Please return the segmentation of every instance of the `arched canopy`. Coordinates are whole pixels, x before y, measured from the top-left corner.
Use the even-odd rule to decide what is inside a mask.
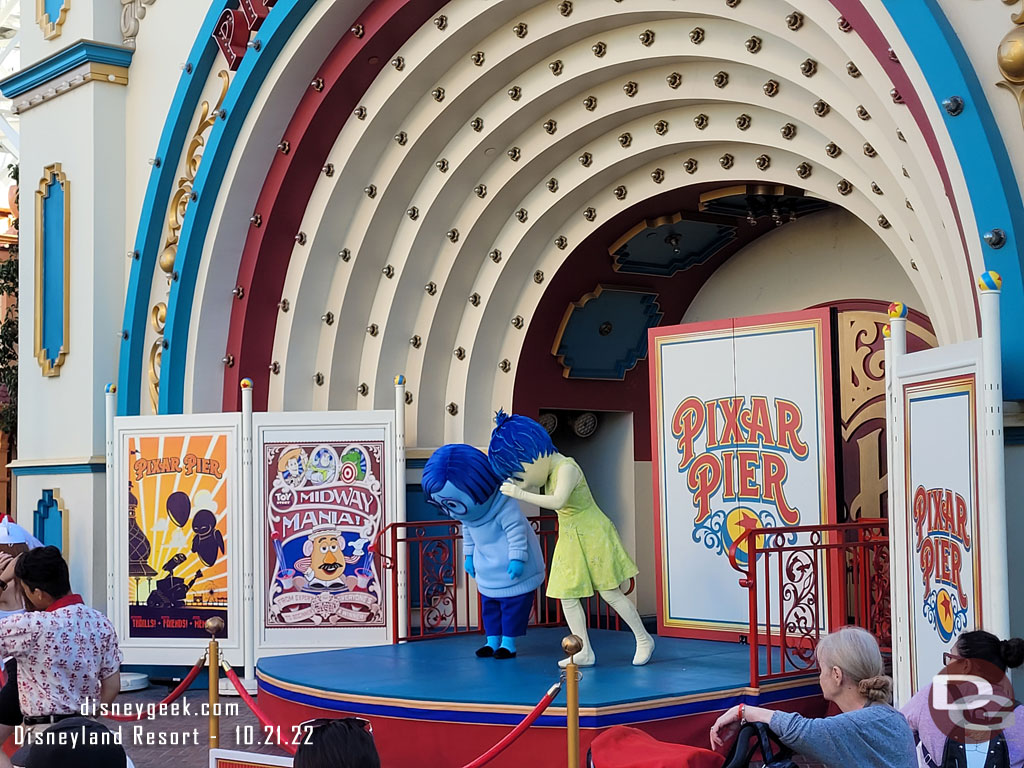
[[[254,378],[260,404],[274,410],[390,407],[392,375],[404,372],[414,393],[407,434],[414,445],[483,440],[491,408],[510,403],[523,341],[547,284],[536,275],[553,276],[597,227],[673,189],[755,183],[792,186],[847,210],[873,228],[910,277],[943,344],[971,338],[979,333],[974,275],[993,267],[1004,276],[1004,325],[1021,320],[1021,272],[1015,248],[1020,198],[1000,174],[1005,152],[983,101],[973,101],[974,73],[957,68],[969,108],[956,118],[942,112],[928,84],[963,53],[925,0],[834,0],[578,2],[378,0],[366,3],[278,0],[233,76],[207,136],[178,241],[162,266],[172,278],[162,335],[150,317],[166,283],[158,263],[177,157],[184,155],[199,103],[225,65],[209,35],[223,3],[213,5],[168,118],[141,222],[127,303],[119,392],[121,413],[138,413],[148,387],[147,354],[160,348],[159,411],[233,409],[241,377]],[[1024,354],[1004,332],[1006,380],[1024,380]],[[978,233],[998,225],[1010,236],[1002,251],[986,250]],[[886,37],[894,18],[908,34]]]

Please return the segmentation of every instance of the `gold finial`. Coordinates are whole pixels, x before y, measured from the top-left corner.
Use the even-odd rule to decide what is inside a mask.
[[[210,634],[212,638],[224,630],[225,624],[224,620],[221,618],[216,616],[209,619],[205,622],[205,631]]]
[[[565,637],[561,642],[562,649],[567,655],[571,657],[580,652],[583,647],[583,640],[578,636],[574,634]]]

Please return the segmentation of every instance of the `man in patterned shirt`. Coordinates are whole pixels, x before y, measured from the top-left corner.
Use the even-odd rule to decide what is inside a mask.
[[[77,715],[85,703],[112,702],[120,690],[119,668],[123,658],[113,626],[103,614],[84,605],[80,595],[71,593],[68,567],[57,547],[48,546],[29,551],[18,558],[15,571],[25,595],[28,612],[0,619],[0,657],[13,656],[18,662],[18,692],[25,725],[35,730],[45,729],[51,724]],[[22,765],[28,750],[22,749],[14,756],[13,765]],[[6,558],[0,556],[0,574],[7,564]]]

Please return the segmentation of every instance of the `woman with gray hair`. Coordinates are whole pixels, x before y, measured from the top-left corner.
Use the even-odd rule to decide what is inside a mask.
[[[741,704],[726,711],[711,728],[712,747],[720,748],[733,739],[742,722],[766,723],[781,742],[803,756],[832,768],[917,768],[915,740],[904,717],[890,706],[893,680],[886,676],[877,642],[868,631],[854,627],[845,627],[822,638],[815,651],[820,669],[819,681],[825,699],[835,703],[841,711],[839,715],[817,719],[806,718],[796,713],[789,713]]]

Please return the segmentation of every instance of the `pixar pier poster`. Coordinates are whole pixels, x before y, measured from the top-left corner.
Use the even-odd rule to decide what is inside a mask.
[[[650,330],[652,431],[655,484],[659,632],[671,635],[714,638],[748,630],[748,592],[737,584],[740,575],[729,560],[731,551],[739,568],[747,568],[750,531],[770,527],[788,544],[799,544],[799,533],[785,530],[836,522],[832,379],[832,323],[828,309],[658,328]],[[708,584],[737,585],[734,589],[694,588]]]

